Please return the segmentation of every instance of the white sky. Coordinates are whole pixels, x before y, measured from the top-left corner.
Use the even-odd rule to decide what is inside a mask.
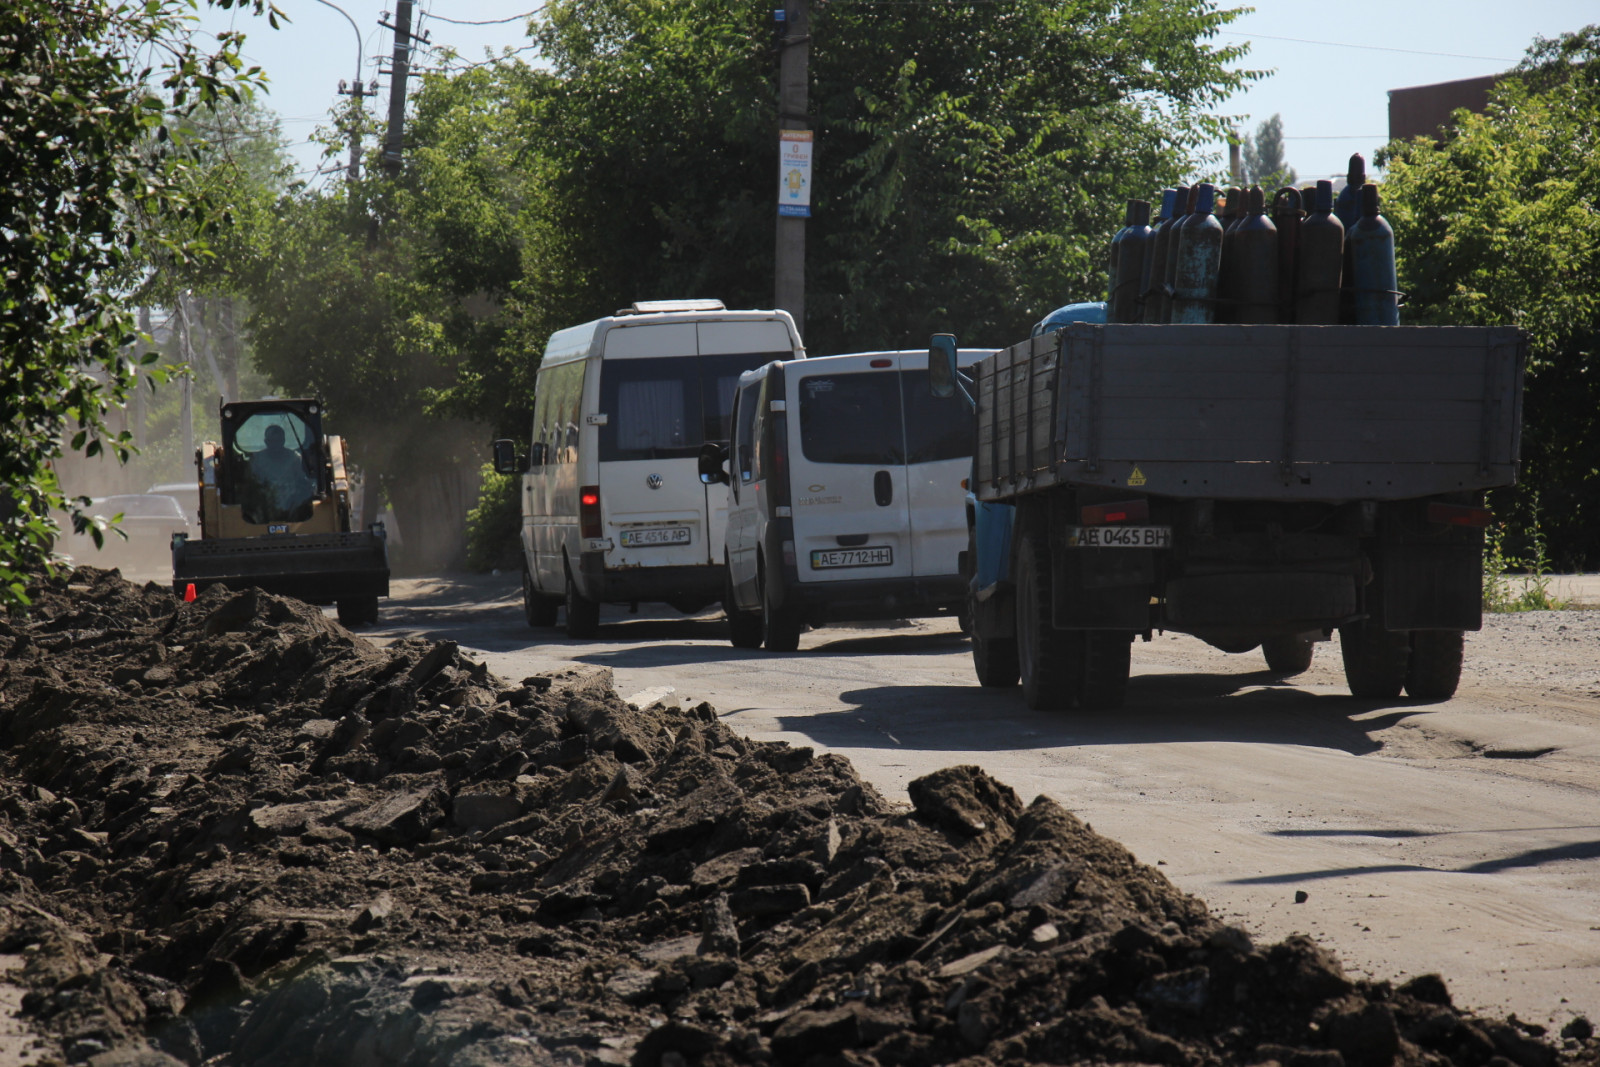
[[[1600,20],[1600,7],[1592,0],[1312,0],[1259,0],[1255,10],[1234,22],[1220,44],[1250,39],[1253,50],[1243,66],[1276,71],[1223,106],[1227,113],[1241,115],[1240,132],[1253,132],[1256,123],[1279,112],[1284,122],[1287,161],[1305,178],[1343,174],[1350,152],[1370,154],[1387,139],[1387,90],[1494,73],[1514,65],[1536,35],[1554,36]],[[246,56],[264,68],[273,82],[267,104],[282,116],[287,141],[304,143],[337,100],[337,81],[355,76],[358,33],[340,13],[313,0],[277,0],[292,22],[275,32],[254,16],[202,8],[201,26],[213,31],[235,25],[247,31]],[[527,45],[521,20],[494,26],[456,26],[425,15],[421,22],[435,44],[452,46],[468,60],[482,60],[486,50]],[[377,24],[386,8],[382,0],[336,0],[359,27],[366,80],[373,78],[376,61],[392,54],[393,33]],[[537,9],[543,0],[421,0],[418,11],[461,20],[501,19]],[[319,146],[298,143],[291,149],[305,177],[319,165]],[[387,89],[373,105],[386,109]],[[766,8],[751,0],[753,18]]]

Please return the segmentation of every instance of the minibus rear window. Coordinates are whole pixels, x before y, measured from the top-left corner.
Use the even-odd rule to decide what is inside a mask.
[[[805,376],[799,383],[801,453],[811,462],[884,466],[904,464],[904,456],[899,371],[887,371]]]
[[[705,440],[727,440],[731,434],[732,401],[740,373],[790,354],[754,353],[729,355],[610,359],[602,363],[600,408],[608,417],[599,434],[601,461],[642,460],[696,456]]]

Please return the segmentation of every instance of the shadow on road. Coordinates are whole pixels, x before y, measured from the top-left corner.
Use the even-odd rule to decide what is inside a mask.
[[[1383,748],[1377,734],[1425,710],[1398,706],[1374,715],[1383,705],[1300,689],[1265,671],[1247,674],[1174,673],[1136,676],[1130,681],[1126,707],[1113,711],[1034,712],[1023,706],[1020,689],[987,690],[974,686],[889,686],[853,689],[839,695],[855,707],[831,713],[779,716],[783,729],[802,734],[823,745],[840,748],[899,748],[902,734],[921,749],[960,751],[998,751],[1074,746],[1191,743],[1281,744],[1337,750],[1363,756]]]

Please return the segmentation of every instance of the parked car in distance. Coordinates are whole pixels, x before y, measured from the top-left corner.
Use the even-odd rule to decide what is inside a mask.
[[[962,400],[933,398],[929,387],[927,350],[870,352],[774,362],[740,376],[735,396],[731,443],[709,442],[701,451],[701,479],[729,484],[730,502],[726,539],[729,581],[723,600],[734,646],[793,652],[805,625],[960,615],[966,593],[958,562],[966,543],[964,493],[972,447],[971,420]],[[964,367],[992,353],[988,349],[963,349],[958,356]]]
[[[171,578],[171,540],[174,533],[192,534],[194,530],[180,503],[172,496],[161,493],[113,495],[93,500],[88,511],[98,523],[108,524],[119,514],[121,519],[114,528],[107,526],[103,535],[103,545],[97,549],[90,533],[68,533],[61,544],[63,554],[75,564],[120,569],[125,577],[138,580]]]
[[[171,497],[178,502],[187,521],[192,526],[199,526],[199,499],[197,482],[192,481],[173,483],[161,483],[153,485],[146,490],[146,494],[157,494]]]

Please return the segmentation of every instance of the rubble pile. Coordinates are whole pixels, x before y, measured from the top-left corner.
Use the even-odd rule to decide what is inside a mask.
[[[27,1016],[62,1062],[217,1065],[742,1064],[808,1067],[1079,1062],[1374,1067],[1396,1064],[1540,1067],[1597,1061],[1597,1044],[1583,1019],[1561,1034],[1457,1011],[1436,975],[1395,985],[1354,980],[1309,939],[1259,946],[1048,798],[1027,803],[973,766],[945,769],[911,784],[911,807],[890,804],[838,757],[740,738],[709,707],[627,706],[600,669],[503,682],[449,642],[403,641],[379,648],[295,600],[212,588],[190,604],[85,567],[71,581],[36,584],[33,614],[0,622],[0,951],[18,956]]]

